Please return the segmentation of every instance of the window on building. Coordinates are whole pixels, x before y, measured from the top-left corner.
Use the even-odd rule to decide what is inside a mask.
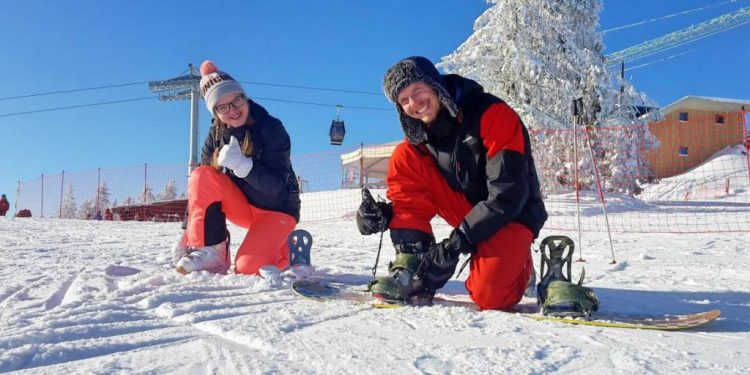
[[[688,120],[688,112],[680,112],[679,115],[679,121],[682,122],[687,122]]]
[[[682,157],[688,157],[688,147],[686,146],[681,146],[679,149],[679,156]]]
[[[717,114],[716,116],[715,114],[715,123],[719,125],[723,125],[725,122],[725,117],[726,116]]]

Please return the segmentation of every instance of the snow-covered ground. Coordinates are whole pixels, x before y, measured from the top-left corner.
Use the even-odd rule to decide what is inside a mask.
[[[0,372],[16,370],[32,374],[191,373],[251,374],[258,373],[353,374],[409,373],[436,374],[526,374],[546,373],[627,374],[664,373],[749,374],[750,366],[750,234],[746,232],[719,233],[729,224],[742,226],[748,223],[750,193],[744,184],[727,195],[702,200],[696,205],[677,205],[668,211],[639,199],[607,200],[613,217],[638,209],[640,226],[657,226],[689,216],[704,220],[701,234],[613,233],[613,245],[616,261],[613,265],[608,235],[601,231],[584,232],[576,252],[586,261],[574,263],[574,279],[586,268],[586,285],[594,287],[602,303],[600,313],[640,314],[687,313],[720,308],[723,317],[709,325],[688,331],[668,332],[613,329],[538,322],[517,314],[442,306],[379,310],[343,301],[323,303],[297,298],[289,289],[254,276],[198,274],[183,276],[173,271],[170,248],[182,232],[179,223],[119,222],[0,217]],[[365,283],[371,279],[380,237],[359,235],[352,216],[360,198],[358,190],[345,191],[303,194],[303,227],[314,235],[312,259],[318,276],[331,277],[349,283]],[[713,158],[709,163],[684,175],[647,187],[643,196],[655,200],[678,199],[697,182],[727,177],[709,172],[742,169],[741,158],[734,152]],[[548,197],[552,224],[576,211],[573,196]],[[337,205],[325,208],[336,220],[314,220],[317,210],[308,199],[322,194]],[[439,292],[466,299],[466,271]],[[600,219],[593,194],[582,211],[583,224]],[[394,251],[386,234],[378,274],[383,275]],[[548,227],[540,235],[565,234],[578,241],[578,233]],[[437,238],[445,237],[451,229],[437,219],[433,224]],[[244,237],[242,229],[230,226],[234,240]],[[712,164],[729,162],[733,168],[721,168]]]
[[[750,258],[747,234],[649,235],[615,234],[614,243],[618,264],[610,265],[609,244],[605,233],[583,233],[584,262],[574,264],[574,276],[586,265],[587,285],[594,287],[602,302],[602,312],[643,313],[673,312],[684,313],[721,308],[722,319],[693,331],[667,332],[611,329],[536,322],[516,314],[442,306],[378,310],[344,302],[323,303],[297,298],[287,288],[269,285],[265,280],[252,276],[196,274],[181,276],[172,270],[169,248],[181,231],[178,223],[106,222],[72,220],[0,218],[0,372],[15,370],[33,374],[148,373],[309,373],[313,374],[412,373],[438,374],[477,373],[697,373],[750,374]],[[331,275],[350,282],[369,281],[378,245],[378,236],[360,236],[351,220],[304,222],[300,225],[315,235],[313,257],[319,275]],[[466,295],[461,280],[450,281],[443,293]],[[393,253],[386,239],[378,274],[382,274]],[[436,221],[436,234],[443,237],[450,229]],[[233,238],[241,238],[241,230],[232,226]]]

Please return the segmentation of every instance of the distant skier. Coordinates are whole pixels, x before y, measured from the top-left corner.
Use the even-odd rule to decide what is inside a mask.
[[[110,208],[106,208],[105,211],[104,215],[104,219],[108,221],[112,221],[113,219],[113,214]]]
[[[235,273],[257,274],[260,267],[269,265],[282,269],[289,264],[288,236],[294,230],[300,214],[299,186],[290,159],[290,139],[281,121],[272,116],[262,107],[247,97],[241,85],[228,74],[218,70],[214,63],[207,60],[201,64],[200,88],[208,109],[215,116],[202,149],[201,165],[192,172],[188,184],[188,223],[182,240],[174,247],[174,259],[178,272],[185,273],[202,270],[226,274],[231,264],[228,242],[227,219],[238,226],[249,229],[238,249],[235,260]]]
[[[441,75],[430,61],[423,57],[410,57],[395,64],[386,73],[383,84],[384,94],[395,104],[406,140],[397,146],[390,159],[387,176],[389,203],[374,201],[367,190],[363,190],[363,201],[357,213],[357,225],[362,234],[377,233],[389,228],[397,256],[389,266],[390,276],[378,278],[370,289],[374,294],[415,304],[431,300],[436,290],[442,287],[454,274],[460,254],[472,254],[469,276],[466,285],[472,299],[482,309],[504,309],[519,303],[533,272],[530,248],[533,239],[537,237],[547,217],[531,152],[527,130],[516,113],[503,101],[488,93],[476,82],[457,75]],[[455,228],[447,239],[436,244],[430,222],[436,214]]]
[[[9,202],[7,199],[5,194],[1,194],[3,195],[0,198],[0,216],[5,216],[9,209]]]

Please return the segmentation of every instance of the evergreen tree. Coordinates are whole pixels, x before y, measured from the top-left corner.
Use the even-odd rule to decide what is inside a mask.
[[[61,218],[69,219],[76,218],[76,213],[77,211],[72,183],[69,183],[65,191],[61,205],[60,214]]]
[[[164,188],[160,194],[159,192],[158,199],[160,201],[174,200],[177,196],[177,191],[176,184],[175,180],[170,180],[164,187]]]
[[[515,109],[533,134],[532,145],[546,192],[555,191],[559,187],[570,187],[573,179],[572,146],[573,132],[572,102],[578,98],[583,98],[582,124],[597,128],[607,125],[617,125],[628,130],[610,134],[610,145],[617,145],[616,149],[607,149],[601,138],[594,138],[592,143],[596,153],[603,157],[596,161],[609,189],[631,193],[637,192],[636,178],[646,176],[649,170],[642,151],[654,147],[653,138],[645,125],[648,118],[637,118],[634,106],[654,106],[650,100],[637,92],[626,81],[614,88],[611,76],[606,67],[601,36],[596,31],[601,0],[487,0],[494,4],[475,21],[474,33],[451,54],[442,58],[441,68],[477,80],[488,91],[500,97]],[[589,154],[584,147],[586,133],[579,127],[578,164],[580,177],[591,176],[593,171],[585,161]]]
[[[144,189],[138,199],[139,204],[140,203],[146,203],[155,201],[155,197],[152,192],[152,190],[147,183],[146,185],[145,183]]]
[[[77,215],[79,219],[90,219],[94,218],[96,211],[96,198],[92,197],[83,201],[79,207]]]
[[[110,207],[111,204],[110,199],[110,194],[106,182],[102,181],[98,188],[98,209],[103,211],[106,208]]]

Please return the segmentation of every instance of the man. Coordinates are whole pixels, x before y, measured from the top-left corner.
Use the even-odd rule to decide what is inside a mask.
[[[519,302],[533,272],[530,247],[547,218],[533,159],[527,130],[515,112],[499,98],[485,92],[477,82],[455,75],[441,75],[430,61],[423,57],[410,57],[396,63],[385,74],[383,88],[385,95],[395,104],[406,139],[394,151],[390,159],[387,177],[389,203],[375,202],[366,189],[356,217],[361,234],[372,234],[389,229],[397,256],[389,267],[389,276],[378,278],[371,287],[373,294],[382,298],[415,303],[429,302],[437,289],[441,288],[454,274],[460,254],[471,254],[470,273],[465,285],[473,301],[482,309],[506,309]],[[436,244],[430,222],[438,214],[454,229],[448,238]]]

